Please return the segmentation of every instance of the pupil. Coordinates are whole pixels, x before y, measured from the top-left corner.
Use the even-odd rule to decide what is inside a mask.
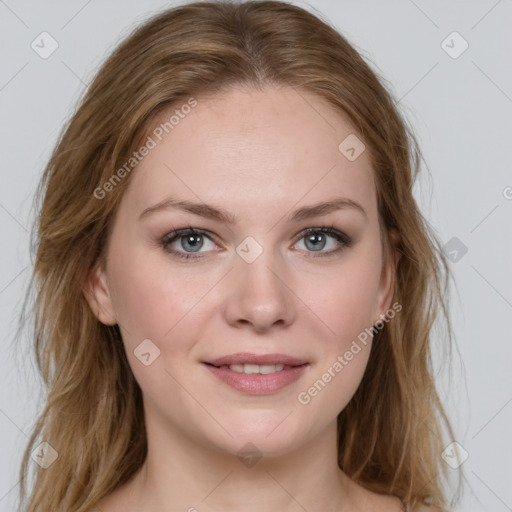
[[[325,239],[323,239],[323,234],[311,234],[306,240],[306,246],[314,251],[321,250],[325,245]],[[190,246],[188,248],[195,252],[202,247],[201,235],[194,234],[184,237],[186,240],[185,244],[182,243],[183,248],[187,249],[186,245]]]
[[[188,249],[192,249],[194,252],[201,248],[202,244],[200,237],[202,235],[198,235],[194,234],[195,235],[189,235],[185,237],[186,242],[184,243],[188,245],[189,245]],[[188,248],[182,243],[183,248],[186,249]]]
[[[321,239],[323,236],[323,234],[313,234],[308,237],[306,241],[306,246],[308,246],[308,243],[313,243],[313,246],[307,248],[311,248],[316,251],[316,250],[320,250],[324,247],[325,243],[325,240],[326,239],[322,240]],[[315,242],[319,242],[318,241],[322,242],[323,241],[324,243],[319,245],[315,245]]]

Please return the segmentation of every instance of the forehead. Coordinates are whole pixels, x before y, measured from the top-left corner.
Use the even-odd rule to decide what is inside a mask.
[[[262,90],[234,88],[215,96],[195,98],[198,103],[192,108],[179,108],[187,102],[175,104],[164,111],[148,133],[155,145],[135,168],[126,195],[131,204],[142,209],[171,195],[225,206],[269,208],[290,206],[299,202],[308,204],[315,201],[340,196],[348,197],[361,203],[370,212],[376,208],[376,201],[372,168],[366,150],[352,162],[345,154],[347,144],[339,144],[346,140],[351,141],[355,131],[345,116],[335,110],[322,98],[295,88],[269,86]]]

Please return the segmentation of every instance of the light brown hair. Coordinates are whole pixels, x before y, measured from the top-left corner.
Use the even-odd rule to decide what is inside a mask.
[[[36,193],[41,203],[36,228],[35,262],[31,285],[37,290],[32,307],[34,346],[37,364],[47,390],[46,401],[32,432],[21,467],[20,502],[24,512],[88,512],[99,500],[126,482],[141,468],[147,452],[142,394],[128,364],[118,326],[105,326],[97,320],[84,297],[84,285],[92,268],[102,260],[114,214],[130,178],[130,173],[99,200],[95,191],[108,181],[142,143],[165,108],[241,85],[262,89],[267,83],[286,86],[318,95],[349,120],[371,156],[386,258],[390,257],[390,233],[394,229],[400,234],[397,276],[393,300],[403,305],[402,310],[376,334],[367,368],[356,394],[338,417],[339,465],[347,475],[371,491],[398,495],[413,511],[419,503],[429,503],[432,511],[447,511],[447,468],[440,455],[454,435],[436,390],[431,349],[431,333],[435,319],[445,318],[446,347],[450,346],[452,335],[446,304],[449,269],[438,240],[414,201],[412,190],[420,168],[421,155],[417,141],[385,85],[355,48],[322,17],[282,1],[195,2],[168,9],[147,21],[122,42],[101,67],[69,122],[63,129]],[[44,440],[58,452],[57,461],[44,470],[31,462],[31,451]],[[27,494],[29,463],[34,470],[34,484]]]

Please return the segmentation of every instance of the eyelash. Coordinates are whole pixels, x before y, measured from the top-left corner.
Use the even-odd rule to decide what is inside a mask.
[[[312,257],[328,257],[338,253],[348,247],[352,245],[352,240],[348,235],[333,228],[333,226],[321,226],[314,228],[308,228],[302,231],[295,244],[304,238],[309,234],[314,233],[322,233],[330,236],[340,243],[339,247],[333,250],[326,252],[319,252]],[[207,237],[213,242],[212,238],[208,236],[206,231],[190,227],[188,228],[175,230],[165,235],[161,240],[161,245],[164,250],[173,256],[185,260],[201,259],[203,256],[197,255],[193,255],[193,253],[184,253],[167,247],[176,240],[186,235],[202,235]],[[306,251],[313,254],[316,251]]]

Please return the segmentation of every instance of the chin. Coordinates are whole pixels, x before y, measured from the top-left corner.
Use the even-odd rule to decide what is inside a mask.
[[[307,441],[307,433],[304,426],[300,427],[290,418],[283,421],[289,413],[289,411],[284,414],[272,414],[271,417],[261,418],[257,421],[245,421],[223,425],[232,436],[222,434],[221,439],[210,439],[219,450],[239,456],[243,456],[245,452],[255,452],[256,455],[268,457],[278,457],[294,451]],[[279,421],[274,420],[279,415]]]

